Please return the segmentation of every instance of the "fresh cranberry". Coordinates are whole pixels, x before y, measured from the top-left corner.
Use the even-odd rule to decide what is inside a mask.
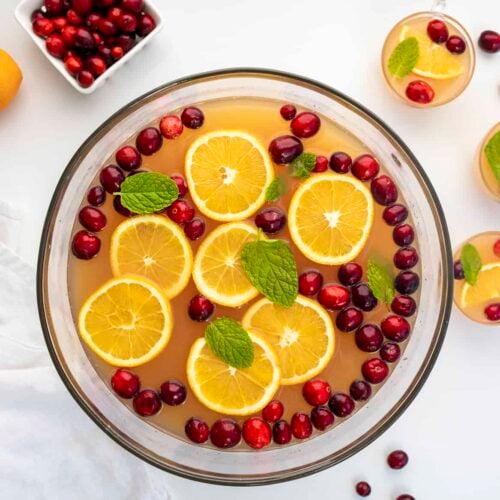
[[[90,71],[86,70],[82,70],[77,74],[76,78],[78,82],[81,87],[86,88],[90,87],[94,82],[94,77]]]
[[[119,30],[125,33],[133,33],[136,31],[138,22],[136,17],[133,13],[124,12],[120,18],[118,25]]]
[[[478,43],[480,48],[485,51],[491,53],[497,53],[500,49],[500,34],[497,32],[491,30],[487,30],[482,32],[479,38]]]
[[[416,249],[412,247],[402,247],[395,253],[394,258],[394,263],[397,268],[403,270],[409,269],[415,266],[418,262],[419,258]]]
[[[335,419],[334,415],[327,407],[323,406],[319,406],[312,409],[310,415],[313,426],[318,430],[322,431],[333,425]]]
[[[413,495],[406,494],[402,494],[397,497],[396,500],[415,500],[415,497],[411,496]]]
[[[86,206],[81,209],[79,213],[79,221],[81,225],[90,231],[97,232],[102,230],[105,226],[107,221],[105,215],[98,209],[90,206]]]
[[[358,329],[355,334],[355,342],[359,349],[365,352],[374,352],[378,350],[382,344],[384,339],[381,330],[376,325],[370,324],[365,324]]]
[[[371,493],[371,488],[369,484],[365,481],[361,481],[356,484],[356,491],[359,496],[366,497],[370,495]]]
[[[347,173],[352,165],[352,161],[351,157],[347,154],[343,152],[336,152],[331,155],[329,163],[330,168],[334,171],[338,173]]]
[[[83,18],[73,9],[69,9],[66,14],[66,18],[68,23],[76,27],[81,26],[83,23]]]
[[[92,258],[97,255],[99,251],[101,246],[101,242],[99,238],[95,235],[87,231],[83,230],[76,233],[73,238],[72,245],[72,251],[75,256],[80,259],[87,260]]]
[[[193,219],[185,223],[184,228],[184,232],[188,239],[193,241],[197,240],[203,236],[205,229],[205,223],[203,219],[199,217],[194,217]]]
[[[95,0],[95,4],[97,8],[101,9],[105,9],[109,8],[113,6],[116,0]]]
[[[387,458],[387,462],[390,468],[398,470],[401,469],[407,465],[409,459],[407,453],[401,450],[395,450],[390,453]]]
[[[64,62],[65,66],[68,71],[72,76],[76,76],[79,72],[83,70],[83,62],[80,57],[72,55],[65,58]]]
[[[499,239],[497,240],[496,240],[493,246],[493,253],[498,257],[500,257],[500,239]]]
[[[398,274],[395,279],[395,287],[398,292],[402,294],[412,294],[418,289],[420,282],[419,276],[412,271],[403,271]]]
[[[141,13],[144,9],[144,0],[122,0],[121,3],[121,7],[126,10],[136,13]]]
[[[409,336],[411,328],[407,320],[402,317],[395,315],[388,315],[381,323],[381,328],[384,335],[389,339],[397,342],[401,342],[405,340]]]
[[[277,400],[273,400],[267,404],[262,411],[262,415],[265,420],[269,422],[276,422],[283,416],[284,410],[283,404]]]
[[[457,36],[452,36],[447,40],[446,45],[447,48],[450,53],[458,55],[464,53],[466,49],[466,45],[464,41],[461,37]]]
[[[202,295],[195,295],[191,300],[188,307],[188,313],[191,319],[199,322],[206,321],[212,314],[214,310],[214,304],[208,299]]]
[[[47,14],[51,16],[57,16],[63,13],[63,12],[65,8],[64,1],[62,0],[44,0],[44,4]]]
[[[341,283],[346,286],[351,286],[356,284],[360,281],[362,277],[363,271],[362,267],[358,264],[354,262],[349,262],[341,265],[338,271],[338,278]]]
[[[339,417],[345,417],[351,414],[355,408],[355,404],[353,400],[349,395],[342,393],[334,393],[331,397],[328,403],[329,407],[334,414]]]
[[[291,120],[296,116],[297,110],[295,106],[291,104],[285,104],[287,105],[283,105],[280,109],[280,113],[283,119],[287,120],[287,121]]]
[[[185,402],[187,395],[186,387],[183,383],[177,380],[168,380],[160,385],[160,395],[163,402],[170,406],[176,406],[180,405]]]
[[[142,162],[142,158],[140,154],[137,149],[132,146],[127,145],[119,149],[116,153],[115,158],[118,165],[123,169],[127,171],[131,171],[136,169],[140,167]]]
[[[354,330],[358,328],[361,324],[363,320],[363,315],[361,311],[354,307],[347,307],[339,312],[336,318],[336,325],[338,329],[345,332],[349,332]]]
[[[67,26],[62,29],[61,34],[65,44],[67,48],[69,48],[73,47],[75,42],[76,36],[77,28],[73,26]]]
[[[55,31],[59,32],[60,33],[68,24],[66,18],[62,16],[60,16],[53,18],[52,21],[53,22]]]
[[[270,444],[272,437],[272,432],[268,423],[260,417],[250,417],[244,423],[242,429],[243,438],[249,446],[255,449],[260,449]]]
[[[104,204],[106,196],[106,194],[104,190],[101,186],[93,186],[89,191],[87,195],[87,200],[89,204],[93,206],[98,207]]]
[[[99,46],[103,45],[104,41],[104,39],[102,35],[96,32],[92,32],[92,35],[94,39],[96,45],[99,49]],[[106,62],[106,59],[103,58],[105,62]]]
[[[108,10],[106,18],[116,27],[118,24],[123,13],[122,9],[118,7],[113,7]]]
[[[304,384],[302,392],[304,398],[309,404],[313,406],[322,405],[326,403],[329,399],[331,394],[331,389],[329,383],[324,380],[320,379],[315,379],[308,381]]]
[[[387,376],[389,372],[388,366],[385,362],[378,358],[373,358],[364,362],[362,366],[362,373],[364,378],[369,382],[373,384],[377,384],[383,381]]]
[[[364,283],[360,283],[352,287],[351,291],[353,304],[357,307],[363,311],[370,311],[376,307],[378,302],[368,285]]]
[[[382,345],[380,349],[379,354],[382,359],[387,362],[392,363],[398,360],[400,356],[401,351],[399,345],[393,342],[387,342]]]
[[[305,296],[311,297],[316,295],[322,286],[323,282],[323,277],[320,272],[314,271],[306,271],[300,275],[298,281],[299,289],[299,293]]]
[[[71,0],[71,5],[74,10],[80,15],[85,15],[92,11],[92,10],[94,6],[94,0]]]
[[[368,400],[372,393],[372,390],[370,384],[363,380],[356,380],[351,383],[349,390],[350,396],[356,401],[364,401]]]
[[[167,115],[161,119],[159,127],[162,134],[164,138],[169,139],[174,139],[178,137],[182,134],[183,130],[183,125],[182,121],[178,116],[174,115]]]
[[[92,30],[95,31],[97,30],[99,25],[99,20],[103,17],[99,14],[94,12],[91,12],[87,17],[84,24]]]
[[[115,24],[108,18],[101,18],[98,23],[100,33],[101,33],[105,36],[112,36],[116,34],[117,32],[117,28]]]
[[[121,56],[122,58],[124,54],[124,50],[123,48],[118,46],[115,46],[111,48],[111,55],[114,61],[121,59]]]
[[[187,194],[188,190],[188,186],[186,181],[184,177],[180,174],[172,174],[171,179],[176,183],[179,193],[179,197],[183,197]]]
[[[82,54],[87,55],[95,51],[96,45],[94,38],[90,32],[87,28],[79,27],[76,32],[74,44],[75,46]]]
[[[149,127],[142,130],[138,135],[136,139],[136,146],[140,153],[147,156],[153,155],[155,153],[161,148],[163,140],[162,136],[157,128],[153,127]]]
[[[151,416],[159,412],[161,408],[161,401],[159,396],[157,392],[151,389],[143,389],[134,397],[133,404],[134,409],[140,416],[147,417]]]
[[[396,187],[393,181],[388,175],[382,175],[372,180],[371,185],[371,191],[374,198],[379,204],[384,205],[390,205],[396,201],[398,196],[398,192]]]
[[[124,51],[126,53],[132,49],[135,44],[135,36],[132,32],[128,34],[121,34],[116,37],[116,45],[122,48]]]
[[[138,17],[137,28],[137,34],[142,37],[146,36],[154,30],[156,26],[156,23],[154,19],[150,14],[143,13]]]
[[[324,307],[329,310],[339,310],[345,307],[349,303],[350,299],[350,294],[349,290],[345,286],[333,284],[329,284],[322,287],[318,295],[318,300],[320,304]]]
[[[85,62],[86,67],[96,78],[101,75],[107,70],[107,66],[103,58],[99,56],[93,56],[87,57],[86,64]]]
[[[448,30],[446,24],[442,21],[438,19],[433,19],[428,23],[427,28],[427,33],[430,39],[435,43],[440,44],[446,42],[448,38]]]
[[[303,152],[303,146],[301,141],[293,136],[285,135],[276,138],[272,140],[269,147],[269,151],[274,162],[278,164],[286,164],[291,162]]]
[[[408,317],[412,316],[416,310],[416,303],[414,299],[409,296],[405,295],[401,295],[394,298],[391,304],[391,308],[393,312],[401,316]]]
[[[205,421],[195,417],[191,417],[185,424],[185,434],[192,442],[200,444],[206,442],[209,436],[209,429],[208,425]]]
[[[236,446],[241,441],[241,430],[237,422],[229,418],[223,418],[216,421],[211,427],[210,434],[211,441],[213,445],[219,448],[228,448]]]
[[[187,200],[179,199],[171,204],[166,210],[168,217],[175,222],[180,225],[184,224],[189,221],[192,220],[195,214],[195,210]]]
[[[429,84],[424,81],[416,80],[409,83],[406,89],[406,95],[411,101],[416,102],[422,104],[426,104],[430,103],[434,99],[435,93],[433,89]]]
[[[101,170],[100,177],[100,182],[103,188],[109,193],[114,193],[119,191],[121,185],[125,178],[123,171],[115,165],[109,165]]]
[[[312,171],[315,173],[320,173],[326,171],[328,168],[328,160],[325,156],[319,155],[316,156],[316,161],[315,166]]]
[[[413,242],[414,238],[414,231],[412,226],[408,224],[404,223],[399,225],[394,228],[393,233],[393,239],[396,244],[400,246],[405,246],[409,245]]]
[[[371,180],[373,178],[378,174],[380,167],[378,162],[373,156],[368,154],[364,154],[355,159],[352,165],[351,170],[354,176],[363,181]]]
[[[485,307],[484,312],[485,315],[488,320],[493,322],[500,321],[500,303],[495,303],[489,305]]]
[[[43,38],[45,38],[54,32],[55,27],[52,21],[48,19],[44,18],[37,18],[33,21],[32,26],[34,33]]]
[[[400,204],[395,204],[385,208],[383,213],[383,217],[385,221],[388,225],[395,226],[401,223],[406,219],[408,215],[408,211],[406,207]]]
[[[120,214],[125,217],[130,217],[133,215],[131,211],[122,204],[120,196],[114,196],[113,201],[113,206],[116,212]]]
[[[295,116],[291,122],[291,130],[294,135],[300,138],[307,138],[312,136],[316,134],[320,128],[321,124],[320,118],[314,113],[310,112],[303,112]]]
[[[117,369],[113,375],[111,379],[111,384],[113,389],[120,397],[128,399],[132,398],[136,395],[140,388],[140,380],[138,375],[129,370],[125,369]]]
[[[276,208],[269,208],[261,211],[256,215],[255,220],[255,225],[263,231],[268,234],[275,234],[279,232],[283,229],[286,224],[287,219],[285,214],[280,209]]]
[[[297,412],[292,416],[291,423],[291,428],[293,436],[299,439],[305,439],[311,436],[313,430],[311,421],[309,416],[302,412]]]
[[[46,38],[46,48],[50,55],[57,58],[61,59],[65,56],[66,48],[62,36],[58,34],[53,34]]]
[[[33,11],[30,18],[32,22],[37,19],[41,19],[45,18],[45,13],[40,9],[35,9],[37,10]]]
[[[198,129],[203,125],[204,121],[204,114],[199,108],[195,107],[186,107],[181,114],[181,120],[183,125],[188,128],[193,129]]]
[[[285,420],[280,420],[274,424],[273,429],[273,439],[275,443],[281,445],[289,443],[292,437],[292,434],[290,426]]]

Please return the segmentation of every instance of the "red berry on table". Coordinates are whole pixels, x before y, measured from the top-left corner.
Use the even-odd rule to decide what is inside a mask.
[[[427,28],[427,33],[430,39],[434,42],[440,44],[446,42],[448,38],[448,30],[446,24],[442,21],[438,19],[433,19],[428,23]]]
[[[384,339],[381,330],[376,325],[372,324],[365,324],[356,331],[355,336],[355,340],[356,344],[361,351],[366,352],[374,352],[378,350],[381,346]]]
[[[399,345],[393,342],[385,342],[380,349],[379,354],[382,359],[387,362],[392,363],[399,359],[401,352]]]
[[[107,66],[103,58],[99,56],[94,56],[87,57],[85,64],[86,67],[96,78],[101,75],[107,70]]]
[[[456,55],[459,55],[465,52],[466,48],[466,45],[464,41],[461,37],[457,36],[450,36],[446,42],[446,46],[449,52]]]
[[[383,381],[387,376],[389,372],[389,368],[385,362],[378,358],[373,358],[364,362],[362,366],[362,373],[365,380],[373,384],[377,384]]]
[[[280,420],[274,424],[273,429],[273,439],[275,443],[281,445],[289,443],[291,441],[292,435],[291,429],[289,424],[284,420]]]
[[[376,307],[378,303],[369,286],[365,283],[360,283],[352,287],[351,292],[353,304],[357,307],[363,311],[370,311]]]
[[[409,296],[405,295],[401,295],[394,298],[391,304],[391,308],[393,312],[401,316],[408,317],[412,316],[416,310],[416,303],[414,299]]]
[[[262,416],[266,421],[271,422],[276,422],[283,416],[284,410],[283,404],[277,400],[272,400],[263,408],[262,412]]]
[[[124,33],[134,33],[137,28],[137,19],[135,15],[131,13],[124,12],[120,18],[118,22],[117,26],[120,31]]]
[[[157,392],[151,389],[144,389],[139,392],[135,395],[133,402],[133,407],[137,414],[144,417],[148,417],[153,415],[159,412],[161,408],[161,401],[159,396]]]
[[[338,276],[339,280],[343,285],[347,286],[351,286],[356,284],[360,281],[362,277],[363,271],[362,267],[358,264],[354,262],[349,262],[341,265],[338,271]]]
[[[144,0],[122,0],[121,2],[121,6],[122,8],[131,12],[138,13],[142,12],[144,9]]]
[[[364,154],[355,159],[352,165],[351,170],[352,174],[359,179],[363,181],[369,180],[375,177],[378,173],[380,169],[379,163],[373,156],[368,154]]]
[[[326,171],[328,168],[328,159],[324,156],[320,155],[316,155],[316,162],[312,172],[316,173],[320,173]]]
[[[496,240],[493,246],[493,250],[494,254],[498,257],[500,257],[500,239]]]
[[[148,156],[152,155],[158,151],[161,147],[163,142],[162,136],[160,132],[157,128],[153,127],[148,127],[139,132],[136,139],[136,146],[139,152],[144,155]]]
[[[182,134],[183,130],[183,125],[182,121],[178,116],[174,115],[167,115],[161,119],[159,127],[162,134],[164,138],[169,139],[174,139],[178,137]]]
[[[53,17],[52,22],[53,22],[55,31],[60,32],[68,25],[66,18],[62,16],[59,16],[54,18]]]
[[[334,393],[331,397],[328,403],[330,410],[337,416],[342,418],[347,416],[351,414],[354,410],[355,404],[353,400],[349,395],[342,393]]]
[[[406,494],[402,494],[397,497],[396,500],[415,500],[415,497],[411,496],[413,495]]]
[[[283,211],[277,208],[269,208],[260,211],[255,217],[255,225],[267,234],[277,234],[283,229],[286,224],[287,218]]]
[[[44,4],[47,14],[51,16],[56,16],[62,14],[65,9],[65,4],[64,0],[44,0]]]
[[[379,204],[384,205],[390,205],[396,201],[398,196],[398,192],[396,186],[393,181],[388,175],[382,175],[372,180],[371,185],[371,191],[374,198]]]
[[[347,173],[351,167],[352,161],[351,157],[347,154],[343,152],[336,152],[331,155],[329,162],[329,165],[332,170],[338,173]]]
[[[291,162],[303,152],[303,146],[301,140],[291,135],[283,135],[272,140],[269,147],[269,151],[274,162],[278,164],[286,164]]]
[[[177,406],[182,404],[185,402],[187,395],[186,387],[183,383],[177,380],[168,380],[160,385],[160,395],[163,402],[170,406]]]
[[[310,405],[315,406],[322,405],[328,402],[331,394],[331,389],[329,384],[327,381],[320,379],[315,379],[308,381],[304,384],[302,392],[304,398]]]
[[[312,271],[307,271],[301,274],[298,279],[299,293],[305,296],[310,297],[315,296],[319,291],[323,284],[323,276],[319,272],[311,270]]]
[[[347,307],[339,312],[336,318],[336,325],[338,329],[345,332],[349,332],[354,330],[358,328],[361,324],[363,320],[363,316],[362,312],[358,309],[354,307]]]
[[[194,218],[195,210],[187,200],[178,199],[171,204],[166,210],[168,217],[175,222],[180,225],[184,224]]]
[[[356,484],[356,491],[359,496],[365,497],[369,496],[371,492],[371,488],[369,484],[365,481],[361,481]]]
[[[114,46],[111,50],[111,55],[112,57],[115,61],[121,59],[121,56],[122,58],[124,54],[124,50],[123,48],[118,46]]]
[[[484,312],[485,315],[488,320],[494,322],[500,321],[500,303],[495,303],[489,305],[485,307]]]
[[[268,423],[260,417],[251,417],[244,422],[242,428],[242,434],[245,441],[249,446],[255,449],[260,449],[270,444],[272,437],[272,432]]]
[[[138,18],[137,27],[137,33],[140,37],[144,37],[151,33],[156,27],[156,22],[152,16],[143,12]]]
[[[53,34],[46,38],[46,48],[50,55],[57,58],[62,59],[66,53],[66,49],[64,41],[61,35],[57,34]]]
[[[55,27],[52,21],[48,19],[44,18],[37,18],[33,21],[32,26],[34,33],[43,38],[45,38],[54,32]]]
[[[396,342],[401,342],[405,340],[409,336],[411,328],[409,322],[404,318],[400,316],[394,315],[388,315],[381,323],[381,328],[384,335],[389,339]]]
[[[86,206],[81,209],[79,213],[79,221],[81,225],[90,231],[97,232],[102,230],[105,226],[107,221],[105,216],[99,209],[90,206]]]
[[[364,401],[368,400],[372,393],[372,390],[370,384],[363,380],[356,380],[351,383],[349,391],[351,397],[356,401]]]
[[[67,48],[70,48],[74,46],[76,36],[77,28],[73,26],[66,26],[62,29],[61,33],[62,37]]]
[[[131,211],[122,205],[121,198],[120,196],[114,196],[113,201],[113,206],[114,210],[125,217],[130,217],[133,215]]]
[[[311,436],[313,430],[311,421],[309,416],[302,412],[297,412],[292,416],[291,423],[291,428],[293,436],[298,439],[305,439]]]
[[[213,445],[219,448],[228,448],[236,446],[241,441],[241,430],[237,422],[229,418],[223,418],[216,421],[212,426],[210,430],[210,438]]]
[[[287,121],[291,120],[296,116],[297,110],[295,106],[291,104],[285,104],[287,105],[283,105],[280,109],[280,113],[283,119],[287,120]]]
[[[93,186],[89,191],[87,195],[87,200],[89,204],[93,206],[98,207],[104,204],[106,197],[106,193],[104,189],[100,186]]]
[[[394,258],[394,265],[399,269],[404,270],[409,269],[413,267],[418,263],[419,259],[418,254],[415,248],[411,247],[402,247],[395,253]]]
[[[403,223],[405,224],[400,224],[394,228],[393,233],[393,239],[396,244],[400,246],[408,246],[413,242],[414,238],[414,231],[413,227],[409,224]]]
[[[66,14],[66,18],[68,23],[76,27],[81,26],[83,23],[83,18],[73,9],[69,9]]]
[[[185,434],[192,442],[200,444],[206,442],[209,436],[209,429],[208,425],[205,421],[195,417],[191,417],[185,424]]]
[[[101,246],[101,242],[99,238],[94,234],[84,230],[83,230],[76,233],[73,238],[72,243],[72,251],[75,256],[80,259],[87,260],[92,258],[97,255],[99,251]]]
[[[94,6],[94,0],[71,0],[71,5],[74,10],[80,15],[85,15],[91,12]]]
[[[406,207],[400,204],[395,204],[385,208],[383,214],[383,218],[386,223],[391,226],[395,226],[401,223],[406,219],[408,215],[408,211]]]
[[[94,82],[95,81],[94,77],[90,71],[86,70],[82,70],[77,74],[76,78],[81,87],[86,88],[90,87]]]
[[[295,116],[291,122],[291,130],[294,135],[300,138],[308,138],[316,134],[320,128],[321,124],[321,120],[315,113],[309,112],[303,112]]]
[[[205,321],[213,314],[214,308],[214,304],[208,299],[202,295],[195,295],[191,300],[188,307],[188,314],[192,320],[200,322]]]
[[[193,219],[185,223],[184,228],[184,232],[187,238],[193,241],[197,240],[202,237],[205,231],[205,224],[204,220],[200,217],[194,217]]]
[[[186,181],[184,177],[180,174],[173,174],[172,176],[171,174],[171,179],[175,182],[178,188],[179,193],[179,197],[183,197],[187,194],[188,190],[188,186]]]
[[[480,48],[485,51],[491,53],[497,53],[500,49],[500,34],[497,32],[491,30],[487,30],[482,32],[479,38],[478,43]]]
[[[432,87],[427,83],[421,80],[416,80],[409,83],[407,87],[405,92],[408,99],[414,102],[421,104],[426,104],[430,103],[434,99],[435,93]]]
[[[120,397],[128,399],[132,398],[136,395],[140,388],[140,380],[137,374],[129,370],[125,369],[117,369],[113,375],[111,379],[111,384],[113,389]]]
[[[198,129],[203,125],[204,121],[204,114],[199,108],[195,107],[186,107],[181,114],[181,118],[182,124],[188,128],[193,129]]]
[[[406,466],[409,460],[407,453],[402,450],[395,450],[390,453],[387,458],[387,462],[389,466],[393,469],[399,470]]]
[[[117,164],[123,169],[127,171],[131,171],[136,169],[140,167],[142,163],[142,158],[139,152],[132,146],[128,145],[122,147],[116,152],[115,157]]]
[[[341,285],[331,284],[323,286],[318,295],[318,302],[324,307],[329,310],[339,310],[345,307],[349,303],[350,299],[350,294],[349,290],[345,287]]]
[[[335,420],[335,418],[333,414],[327,407],[323,406],[319,406],[311,409],[311,419],[313,426],[317,429],[321,431],[325,430],[333,424]]]

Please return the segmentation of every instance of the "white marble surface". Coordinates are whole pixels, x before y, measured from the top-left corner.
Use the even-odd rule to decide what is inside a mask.
[[[500,54],[491,57],[479,52],[475,76],[462,97],[440,109],[416,110],[399,103],[386,89],[379,66],[380,50],[386,33],[396,21],[410,13],[428,8],[428,2],[388,0],[330,1],[266,0],[240,1],[226,0],[156,1],[165,17],[166,27],[155,41],[92,95],[80,95],[50,66],[12,16],[17,0],[2,0],[0,7],[0,46],[10,52],[22,67],[25,81],[15,102],[0,114],[0,199],[19,205],[25,213],[21,255],[34,265],[41,228],[52,193],[62,171],[79,145],[101,122],[133,98],[169,80],[200,71],[237,66],[267,67],[291,71],[323,81],[353,97],[375,112],[401,135],[425,168],[442,201],[454,246],[478,231],[500,229],[500,206],[485,196],[476,174],[476,151],[485,132],[500,118]],[[371,446],[335,468],[299,481],[255,489],[239,489],[202,485],[159,472],[176,499],[251,499],[354,498],[353,485],[360,477],[369,480],[373,487],[372,499],[391,499],[406,491],[421,499],[500,499],[500,475],[498,467],[500,392],[500,329],[475,325],[453,310],[447,338],[435,368],[419,396],[397,423]],[[448,12],[463,22],[475,40],[483,29],[500,29],[500,3],[496,0],[448,0]],[[395,447],[408,450],[411,464],[401,471],[390,471],[385,464],[385,454]],[[115,498],[111,482],[108,498]],[[116,446],[116,454],[126,453]],[[78,461],[78,455],[67,459]]]

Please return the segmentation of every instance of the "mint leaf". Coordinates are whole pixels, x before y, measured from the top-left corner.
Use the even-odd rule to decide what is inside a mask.
[[[417,39],[414,37],[409,37],[398,44],[393,51],[388,62],[388,69],[391,74],[397,77],[403,77],[409,74],[413,69],[417,63],[419,56],[419,45]]]
[[[274,202],[286,193],[287,189],[286,183],[283,178],[279,177],[275,177],[271,183],[268,187],[266,191],[265,197],[266,201],[270,202]]]
[[[306,152],[301,154],[293,160],[290,164],[290,174],[294,177],[301,179],[305,179],[309,177],[311,172],[314,168],[316,163],[316,154]]]
[[[367,273],[368,283],[373,295],[379,300],[389,305],[395,297],[394,278],[392,274],[386,266],[377,262],[371,258],[368,261]]]
[[[122,205],[131,211],[138,214],[147,214],[156,212],[169,206],[178,198],[179,194],[178,188],[175,182],[166,175],[154,172],[144,172],[126,178],[125,181],[121,184],[120,191],[113,194],[120,196]]]
[[[294,302],[298,293],[298,277],[295,259],[289,245],[281,240],[260,240],[245,244],[242,251],[241,260],[243,268],[253,286],[270,300],[275,303],[289,308]]]
[[[486,145],[484,151],[489,165],[494,174],[496,179],[500,184],[500,131],[493,135]]]
[[[460,259],[464,271],[465,279],[470,285],[475,285],[477,281],[479,273],[481,269],[482,265],[481,259],[477,248],[473,245],[467,242],[464,246],[461,252]]]
[[[228,317],[219,317],[209,324],[205,330],[205,339],[211,349],[215,355],[234,368],[247,368],[252,365],[254,358],[254,347],[249,335],[237,321]]]

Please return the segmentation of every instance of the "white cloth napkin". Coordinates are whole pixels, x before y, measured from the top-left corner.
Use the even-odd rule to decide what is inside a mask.
[[[53,366],[43,339],[37,313],[34,269],[19,258],[13,251],[21,222],[18,212],[0,201],[0,498],[7,500],[27,499],[74,500],[169,499],[166,474],[144,463],[123,449],[103,433],[83,412],[65,389]]]

